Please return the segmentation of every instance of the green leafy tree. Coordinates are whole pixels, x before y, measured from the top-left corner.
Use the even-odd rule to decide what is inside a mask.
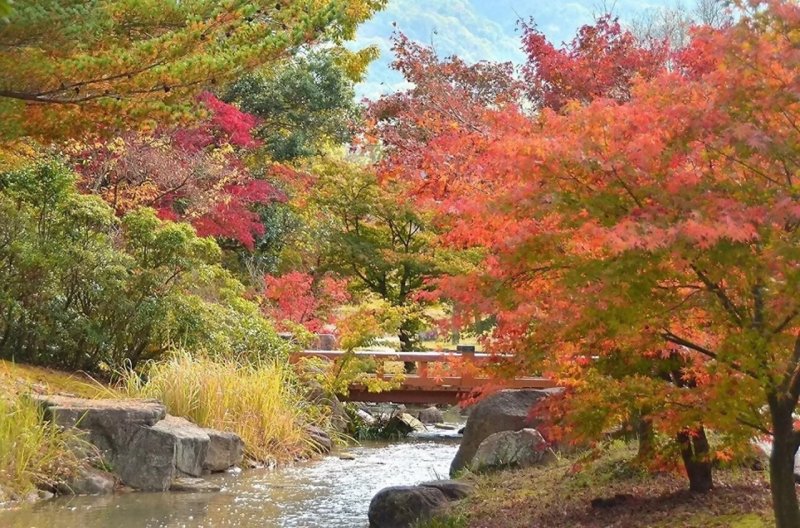
[[[12,7],[10,0],[0,0],[0,16],[4,17],[11,13]]]
[[[274,71],[246,75],[234,83],[225,96],[226,100],[235,102],[243,111],[258,116],[262,121],[257,135],[264,140],[266,151],[272,160],[284,162],[317,155],[327,146],[344,144],[351,139],[353,125],[359,113],[355,100],[353,73],[348,73],[348,66],[355,66],[359,73],[373,56],[369,47],[363,55],[345,52],[339,49],[329,49],[294,58]]]
[[[159,220],[152,209],[142,208],[117,220],[113,210],[98,197],[79,194],[75,187],[75,175],[58,162],[42,162],[25,168],[0,174],[0,357],[37,363],[93,371],[133,366],[144,360],[156,358],[176,344],[238,356],[279,352],[281,345],[270,323],[260,315],[257,305],[243,298],[243,286],[218,265],[221,250],[211,238],[199,238],[190,225]]]
[[[424,309],[430,304],[423,293],[430,289],[428,281],[440,274],[454,253],[439,251],[434,243],[435,236],[426,219],[409,205],[397,199],[398,194],[388,187],[381,186],[373,173],[361,166],[344,160],[327,159],[313,167],[318,179],[311,194],[311,200],[317,217],[314,232],[314,248],[319,256],[320,268],[353,279],[358,289],[375,294],[400,311],[398,334],[402,350],[409,351],[418,346],[418,333],[430,324]]]

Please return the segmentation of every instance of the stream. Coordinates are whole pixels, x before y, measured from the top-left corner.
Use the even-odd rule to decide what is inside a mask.
[[[399,442],[368,442],[345,450],[355,456],[355,460],[342,460],[335,453],[320,460],[300,463],[276,470],[258,469],[238,473],[212,475],[207,479],[222,487],[220,493],[129,493],[98,497],[61,497],[9,510],[0,510],[0,527],[7,528],[257,528],[364,528],[368,526],[367,513],[370,500],[382,488],[395,485],[410,485],[439,478],[446,478],[460,438],[452,432],[432,429],[430,433],[421,433]]]

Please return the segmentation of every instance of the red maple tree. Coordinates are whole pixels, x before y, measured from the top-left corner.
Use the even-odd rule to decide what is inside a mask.
[[[258,120],[206,92],[199,97],[199,102],[208,114],[207,119],[190,128],[161,130],[149,135],[131,134],[103,144],[75,147],[73,158],[82,176],[82,189],[102,195],[121,215],[129,210],[144,206],[154,207],[162,218],[190,221],[201,236],[209,236],[232,241],[252,250],[257,237],[265,233],[258,213],[253,210],[253,205],[286,199],[282,193],[267,181],[254,177],[243,160],[249,151],[260,144],[251,134]]]

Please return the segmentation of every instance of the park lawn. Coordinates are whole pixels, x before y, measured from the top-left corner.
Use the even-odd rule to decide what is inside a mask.
[[[631,464],[635,451],[635,446],[615,443],[594,460],[579,457],[563,458],[550,467],[501,472],[486,476],[469,476],[477,485],[476,494],[453,507],[449,517],[437,520],[425,526],[431,528],[630,528],[638,527],[757,528],[773,526],[766,471],[742,467],[715,470],[715,489],[706,495],[689,493],[686,479],[679,473],[648,473]]]

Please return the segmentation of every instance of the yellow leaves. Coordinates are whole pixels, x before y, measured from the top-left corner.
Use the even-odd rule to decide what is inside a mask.
[[[348,78],[354,82],[360,82],[363,80],[369,65],[373,60],[377,59],[380,54],[380,49],[376,46],[372,45],[355,52],[352,52],[343,48],[341,53],[337,61],[342,68]]]
[[[15,170],[29,164],[38,157],[38,152],[34,143],[31,142],[18,140],[4,144],[0,142],[0,166],[5,170]]]
[[[399,325],[402,318],[401,309],[390,305],[387,301],[376,297],[372,297],[357,306],[344,307],[337,325],[340,335],[340,346],[347,351],[366,346],[376,339],[394,331]]]

